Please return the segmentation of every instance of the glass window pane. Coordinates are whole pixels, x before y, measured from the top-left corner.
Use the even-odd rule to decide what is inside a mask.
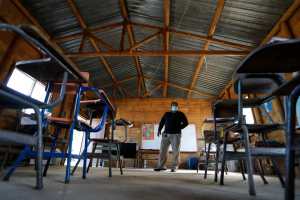
[[[36,82],[32,91],[31,97],[35,99],[43,102],[45,98],[46,94],[45,87],[46,86],[39,82]]]
[[[7,84],[7,86],[17,91],[26,95],[30,95],[35,82],[35,80],[31,78],[31,77],[27,75],[23,72],[15,68]]]
[[[249,124],[254,124],[254,119],[253,115],[252,110],[251,108],[243,108],[243,115],[247,116],[246,117],[246,123]]]

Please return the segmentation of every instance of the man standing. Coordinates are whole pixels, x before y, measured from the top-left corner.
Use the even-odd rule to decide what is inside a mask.
[[[171,172],[175,172],[176,168],[177,169],[179,158],[181,134],[181,130],[185,128],[188,124],[188,122],[186,117],[184,113],[180,111],[178,111],[178,103],[176,102],[172,102],[171,105],[171,112],[166,112],[162,118],[159,125],[158,132],[158,137],[159,135],[160,137],[162,128],[165,127],[162,137],[160,151],[160,155],[157,168],[153,170],[156,171],[166,170],[165,166],[167,159],[168,150],[170,145],[172,146],[172,152],[173,156]]]

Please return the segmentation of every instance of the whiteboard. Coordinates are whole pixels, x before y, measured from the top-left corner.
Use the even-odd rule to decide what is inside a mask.
[[[180,151],[185,152],[197,152],[196,128],[195,124],[189,124],[187,127],[182,130],[181,141]],[[161,139],[162,136],[157,137],[158,127],[160,125],[156,124],[154,126],[154,139],[152,140],[146,140],[142,139],[142,149],[151,149],[158,150],[160,149]],[[170,145],[169,151],[171,151],[171,147]]]

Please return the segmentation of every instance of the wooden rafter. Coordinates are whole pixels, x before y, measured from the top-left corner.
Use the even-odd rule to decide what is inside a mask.
[[[197,94],[209,97],[215,98],[215,95],[208,93],[200,91],[194,89],[190,89],[176,84],[169,82],[167,82],[167,85],[170,87],[176,88],[177,89],[186,91],[190,91]],[[158,82],[164,84],[165,82],[161,80],[156,79],[148,76],[144,76],[144,78],[150,80]]]
[[[175,34],[180,37],[183,37],[192,39],[197,40],[206,41],[226,47],[229,47],[244,50],[252,50],[254,47],[236,43],[224,40],[213,38],[209,38],[205,35],[197,34],[184,31],[180,31],[173,28],[169,28],[168,31],[173,34]],[[107,25],[97,28],[89,29],[89,28],[86,30],[92,33],[109,30],[119,27],[123,25],[123,22],[120,22],[116,23]],[[80,33],[76,33],[64,36],[57,37],[53,39],[56,42],[64,42],[75,39],[81,38],[84,33]],[[129,24],[146,28],[162,32],[163,31],[163,27],[146,24],[135,22],[128,22]]]
[[[118,22],[116,23],[110,24],[94,28],[88,28],[85,30],[91,33],[94,33],[102,31],[106,31],[111,30],[115,28],[121,27],[123,24],[122,22]],[[59,42],[65,42],[71,40],[77,39],[81,37],[84,35],[84,31],[83,31],[79,33],[75,33],[63,36],[56,37],[55,36],[54,41]]]
[[[225,1],[226,0],[218,0],[216,9],[209,27],[208,33],[207,37],[209,38],[213,38],[212,37],[215,32],[216,28],[224,7]],[[203,54],[199,59],[196,65],[192,79],[189,89],[193,89],[198,79],[199,74],[205,61],[205,57]],[[208,41],[206,41],[203,47],[203,50],[208,50],[208,49],[210,42]],[[190,97],[191,92],[189,91],[187,96]]]
[[[145,38],[139,42],[135,43],[129,50],[130,51],[132,51],[137,48],[150,42],[157,38],[161,33],[161,31],[159,31]]]
[[[214,38],[210,38],[206,35],[197,34],[184,31],[180,31],[176,29],[172,28],[169,28],[168,31],[173,34],[175,34],[179,36],[185,37],[197,40],[200,40],[205,42],[209,42],[227,47],[235,48],[243,50],[252,50],[254,47],[228,41]],[[163,27],[153,25],[145,24],[137,22],[131,22],[132,25],[138,26],[154,30],[163,30]]]
[[[215,97],[215,95],[209,93],[203,92],[196,90],[190,90],[190,89],[173,83],[167,82],[168,86],[171,87],[178,88],[176,89],[187,91],[191,91],[197,94],[206,96],[211,97]],[[164,82],[163,80],[159,80],[148,76],[145,76],[142,78],[150,80],[157,82],[158,82],[161,84],[161,88],[163,86]],[[129,77],[122,80],[118,81],[118,84],[121,84],[128,81],[133,79],[137,77],[135,76],[131,76],[133,77]],[[112,84],[106,84],[108,85],[103,85],[102,88],[106,88],[111,87],[114,85]],[[147,94],[146,92],[145,94]]]
[[[164,38],[163,36],[164,41],[163,43],[164,45],[164,51],[169,51],[169,48],[170,32],[168,31],[170,22],[170,7],[171,5],[170,0],[164,0],[163,6],[164,24],[164,28],[163,32]],[[168,79],[169,61],[169,57],[170,56],[166,55],[164,57],[164,83],[165,81],[163,88],[163,96],[166,97],[167,95],[167,85]]]
[[[22,4],[21,1],[17,0],[13,0],[11,1],[22,14],[35,26],[44,34],[47,38],[48,39],[55,44],[56,47],[62,52],[63,52],[63,49],[53,40],[52,40],[50,35],[40,24],[30,13]],[[72,64],[78,68],[78,65],[71,60],[68,61],[72,63]]]
[[[169,51],[171,50],[167,51],[111,51],[87,52],[75,53],[71,53],[65,54],[69,57],[87,57],[85,58],[92,57],[107,57],[122,56],[120,57],[127,56],[136,56],[134,57],[141,56],[158,57],[163,56],[167,56],[188,57],[192,57],[201,55],[210,56],[243,56],[247,55],[251,51],[246,51],[224,50],[175,50]]]
[[[122,80],[117,81],[116,85],[122,84],[123,83],[137,78],[137,76],[130,76],[132,77],[128,77]],[[110,83],[110,84],[103,85],[100,87],[104,88],[111,87],[115,85],[113,84]]]
[[[132,24],[128,22],[130,21],[129,18],[127,6],[125,0],[119,0],[120,8],[122,17],[124,21],[124,25],[126,25],[126,28],[129,41],[131,48],[136,43],[132,25]],[[146,93],[147,91],[145,83],[141,66],[138,56],[133,56],[134,62],[137,70],[138,78],[138,84],[140,84],[141,83],[143,88]],[[141,94],[140,85],[137,86],[138,96],[142,95]]]
[[[162,84],[160,83],[152,89],[146,93],[145,92],[144,97],[148,97],[152,95],[155,91],[159,90],[162,86]]]
[[[86,35],[94,40],[102,46],[106,48],[106,49],[113,50],[113,47],[109,44],[102,40],[101,38],[97,37],[93,34],[89,32],[87,32]]]
[[[123,24],[122,31],[120,41],[120,50],[123,51],[124,49],[125,34],[126,34],[125,26]]]
[[[86,36],[87,35],[83,35],[78,49],[78,52],[82,52],[85,44]]]
[[[79,23],[79,24],[84,31],[88,28],[85,22],[73,0],[67,0],[67,2],[75,16]],[[99,55],[102,64],[103,64],[106,70],[111,77],[113,82],[118,89],[119,89],[120,93],[124,95],[122,88],[120,86],[116,85],[117,80],[112,71],[112,69],[110,65],[105,58],[106,57],[100,56]],[[92,37],[89,35],[87,35],[88,38],[96,52],[97,53],[101,53],[101,51],[98,45],[97,46],[97,42],[94,37]]]
[[[264,44],[268,42],[280,29],[281,24],[285,22],[285,21],[291,17],[291,16],[295,11],[297,9],[300,7],[300,0],[295,0],[292,4],[280,18],[276,23],[272,29],[266,36],[261,43],[262,44]]]
[[[271,30],[264,38],[261,43],[261,45],[265,44],[266,43],[279,31],[282,24],[283,23],[290,18],[293,14],[300,6],[300,0],[295,0],[292,4],[280,18],[276,23]],[[233,81],[231,80],[220,93],[218,97],[218,98],[222,98],[225,94],[227,89],[233,86]]]

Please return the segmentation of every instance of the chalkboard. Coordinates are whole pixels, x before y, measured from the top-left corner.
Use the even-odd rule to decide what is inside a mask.
[[[186,128],[182,130],[181,142],[180,151],[183,152],[197,152],[196,128],[195,124],[189,124]],[[161,137],[162,136],[158,137],[157,135],[158,129],[158,124],[155,124],[154,127],[154,138],[147,138],[143,137],[142,140],[142,149],[149,149],[158,150],[160,149]],[[171,150],[171,146],[169,150],[170,152]]]

